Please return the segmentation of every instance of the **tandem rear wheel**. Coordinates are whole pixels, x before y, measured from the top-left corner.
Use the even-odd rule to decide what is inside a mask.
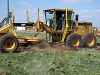
[[[80,47],[82,42],[81,37],[80,35],[76,34],[70,34],[67,38],[66,43],[69,45],[71,45],[75,47]]]
[[[82,45],[84,47],[92,48],[95,47],[96,43],[96,38],[94,34],[92,33],[89,33],[85,34],[82,38],[80,35],[76,34],[70,34],[67,38],[66,43],[69,45],[71,45],[75,47],[80,47]]]
[[[95,47],[96,43],[96,38],[94,34],[92,33],[87,33],[87,34],[83,36],[82,41],[83,48],[84,47],[92,48]]]

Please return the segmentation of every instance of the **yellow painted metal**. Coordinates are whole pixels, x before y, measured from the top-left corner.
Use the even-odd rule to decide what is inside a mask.
[[[15,29],[12,23],[12,31],[15,37],[16,36],[17,38],[17,34]]]
[[[15,36],[17,37],[16,31],[13,24],[14,22],[14,9],[12,12],[12,23],[10,24],[8,24],[4,26],[1,28],[0,29],[0,34],[2,34],[7,33],[11,28],[14,35]]]
[[[68,22],[68,18],[67,20],[68,16],[68,8],[66,8],[66,25],[64,30],[63,33],[61,42],[64,43],[64,42],[66,35],[66,34],[68,30],[69,25]]]
[[[38,7],[38,18],[36,23],[34,23],[34,25],[36,29],[37,33],[38,32],[42,31],[40,32],[47,31],[50,35],[51,33],[51,36],[54,31],[52,28],[40,21],[40,17],[39,12],[40,14],[40,9]]]
[[[30,22],[28,14],[28,10],[26,10],[26,20],[29,24]]]
[[[2,35],[6,33],[11,29],[12,29],[13,34],[17,37],[16,31],[13,24],[14,22],[14,9],[12,12],[12,23],[10,24],[8,24],[4,26],[1,28],[0,29],[0,36],[4,36]]]
[[[12,23],[14,23],[14,10],[12,10]]]
[[[100,29],[98,28],[93,28],[93,32],[95,36],[100,36]]]
[[[38,7],[38,16],[37,21],[40,21],[40,9]]]
[[[83,36],[88,33],[91,32],[92,32],[92,26],[86,26],[83,25],[79,26],[73,26],[72,29],[72,33],[78,34],[82,36]]]
[[[80,42],[78,38],[77,37],[73,37],[75,38],[72,38],[72,45],[76,47],[79,46]]]
[[[87,42],[89,46],[93,46],[95,42],[93,36],[92,38],[91,36],[87,38]]]
[[[12,12],[12,24],[11,25],[12,31],[15,37],[16,36],[17,38],[17,34],[13,24],[14,22],[14,9]],[[10,27],[10,26],[9,25],[9,27]],[[8,28],[7,27],[7,29],[8,29]]]
[[[54,10],[57,11],[61,11],[65,12],[66,10],[66,9],[54,8],[52,9],[47,9],[44,11],[50,11]],[[72,9],[68,9],[68,11],[72,12],[73,10]]]
[[[38,22],[34,23],[35,29],[36,27],[36,32],[39,32],[41,28],[41,26],[40,15],[39,15],[40,13],[40,9],[38,7],[38,12],[37,21]]]
[[[40,32],[47,31],[51,36],[54,32],[54,30],[49,26],[40,21],[36,21],[38,22],[34,23],[34,25],[37,30],[36,29],[37,32],[42,31]]]
[[[97,29],[93,29],[93,32],[96,37],[97,35]]]
[[[33,27],[31,26],[27,26],[26,25],[25,30],[33,30]]]
[[[3,33],[7,33],[9,30],[10,29],[12,28],[12,24],[8,24],[4,26],[5,27],[0,28],[0,34]]]
[[[97,30],[96,36],[99,36],[100,38],[100,28],[96,28]]]
[[[4,46],[6,50],[10,50],[9,51],[14,49],[15,45],[15,41],[12,39],[8,39],[4,42]]]
[[[33,37],[27,36],[23,38],[27,41],[25,42],[38,42],[42,40],[42,38],[40,37]]]
[[[26,10],[26,20],[29,24],[30,22],[28,14],[28,10]],[[25,30],[33,30],[33,26],[25,26]]]
[[[2,34],[7,33],[11,28],[12,30],[14,35],[17,37],[16,32],[14,28],[13,23],[9,24],[8,24],[4,26],[1,28],[0,29],[0,34]]]

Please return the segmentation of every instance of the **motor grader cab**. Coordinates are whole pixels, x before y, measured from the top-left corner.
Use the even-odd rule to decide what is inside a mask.
[[[55,41],[54,37],[52,37],[52,41],[55,42],[56,41],[56,42],[61,40],[63,38],[61,38],[63,33],[63,29],[64,30],[66,26],[66,22],[68,21],[68,22],[70,25],[68,27],[69,30],[71,27],[71,21],[73,20],[73,16],[74,14],[73,10],[69,9],[67,10],[68,14],[66,15],[66,11],[65,9],[60,9],[56,8],[54,9],[50,9],[44,10],[46,22],[47,25],[52,28],[52,29],[56,32],[52,35],[59,38],[55,38],[57,39]],[[68,20],[66,21],[66,16],[67,16],[68,16]],[[46,34],[47,39],[48,37],[48,35]],[[50,38],[50,37],[49,36],[49,38]]]
[[[70,45],[78,47],[82,45],[85,47],[94,47],[96,43],[96,38],[94,34],[93,33],[92,26],[92,22],[89,22],[81,21],[78,19],[78,15],[75,16],[75,20],[74,17],[74,13],[72,9],[65,8],[67,9],[50,9],[44,10],[45,16],[46,25],[50,27],[44,29],[46,29],[52,29],[50,30],[49,31],[49,32],[47,31],[49,30],[46,30],[47,34],[46,32],[46,38],[48,38],[48,34],[49,33],[49,41],[52,36],[52,43],[53,42],[59,42],[66,43]],[[52,33],[52,35],[50,33],[51,30]]]

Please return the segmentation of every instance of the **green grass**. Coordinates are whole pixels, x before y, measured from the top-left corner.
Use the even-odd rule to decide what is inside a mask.
[[[60,52],[50,51],[24,51],[19,53],[15,53],[5,54],[0,53],[0,75],[100,75],[100,51],[98,50],[85,49],[87,50],[82,49],[84,50],[74,51],[64,51]]]
[[[38,33],[38,32],[35,31],[36,30],[31,30],[27,31],[23,30],[21,31],[17,31],[17,36],[33,36]],[[46,38],[46,32],[40,32],[39,31],[38,37],[39,36],[43,38]]]
[[[100,50],[87,49],[83,48],[83,49],[76,51],[64,51],[60,52],[54,51],[45,51],[47,50],[42,51],[38,50],[40,51],[34,51],[26,50],[22,52],[16,53],[0,53],[0,75],[100,75]],[[33,35],[35,34],[33,32],[29,33],[31,32],[23,32],[23,35],[22,34],[22,32],[17,32],[19,37],[20,36],[30,35],[34,34]],[[100,37],[97,37],[98,40],[96,41],[100,43]],[[41,34],[44,38],[44,33],[42,34],[41,32]]]
[[[95,38],[97,39],[97,43],[100,43],[100,37]]]

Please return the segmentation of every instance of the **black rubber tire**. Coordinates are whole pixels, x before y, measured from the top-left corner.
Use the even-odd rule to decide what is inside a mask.
[[[84,47],[92,48],[96,46],[96,38],[94,34],[92,33],[87,33],[87,34],[83,36],[82,41],[83,48]],[[91,37],[94,39],[94,43],[91,47],[88,43],[88,38]]]
[[[82,42],[81,37],[80,35],[76,34],[70,34],[67,38],[66,42],[68,45],[72,45],[73,47],[72,41],[73,43],[72,39],[75,38],[77,38],[79,40],[79,44],[76,46],[74,47],[80,47]]]
[[[7,34],[3,35],[0,39],[0,50],[3,52],[9,53],[13,52],[17,52],[19,44],[19,43],[16,37],[12,34]],[[8,39],[12,39],[14,41],[15,45],[13,49],[11,50],[7,50],[4,45],[5,45],[5,41]]]

